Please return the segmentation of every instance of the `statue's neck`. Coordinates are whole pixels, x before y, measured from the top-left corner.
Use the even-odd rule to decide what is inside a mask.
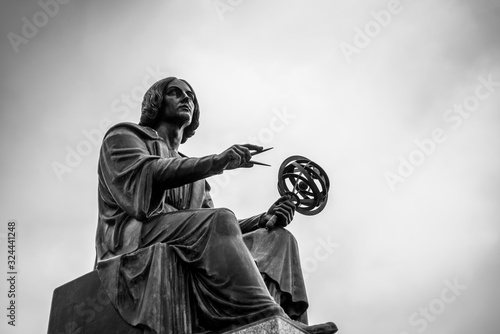
[[[155,129],[160,137],[163,139],[169,148],[169,149],[173,150],[177,152],[182,140],[184,127],[180,127],[177,125],[169,123],[163,123],[158,125]]]

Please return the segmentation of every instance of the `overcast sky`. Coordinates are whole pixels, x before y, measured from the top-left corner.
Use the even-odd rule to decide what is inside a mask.
[[[208,0],[168,1],[72,1],[54,6],[40,6],[45,2],[11,0],[2,2],[1,19],[1,169],[0,213],[1,269],[6,273],[6,223],[12,218],[18,222],[18,327],[11,328],[2,314],[1,333],[45,333],[53,289],[92,270],[97,212],[97,161],[101,136],[112,123],[139,120],[141,96],[156,79],[173,75],[191,82],[201,106],[201,126],[180,151],[193,157],[221,152],[234,143],[251,142],[276,149],[259,156],[259,161],[270,163],[272,168],[259,167],[211,179],[215,205],[230,208],[241,218],[262,212],[279,196],[276,187],[278,166],[287,156],[301,154],[315,161],[327,171],[331,182],[329,202],[324,212],[312,217],[297,215],[289,228],[298,239],[310,300],[310,322],[335,321],[343,333],[408,334],[497,334],[499,326],[500,290],[499,230],[500,198],[500,1],[483,0],[321,1]],[[2,278],[0,300],[3,310],[8,302],[6,281]]]

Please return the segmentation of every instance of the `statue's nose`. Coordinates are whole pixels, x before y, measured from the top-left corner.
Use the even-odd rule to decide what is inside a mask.
[[[192,98],[187,94],[185,93],[187,92],[183,92],[183,95],[181,101],[184,102],[192,101]]]

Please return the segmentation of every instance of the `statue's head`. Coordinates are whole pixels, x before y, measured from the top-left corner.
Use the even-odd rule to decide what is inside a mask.
[[[165,107],[165,96],[170,84],[179,80],[186,84],[190,89],[193,94],[194,109],[191,121],[184,129],[181,143],[183,143],[194,134],[199,125],[199,120],[200,112],[198,103],[195,92],[187,81],[173,77],[167,77],[169,78],[162,79],[154,83],[147,91],[144,96],[142,104],[141,116],[139,124],[142,125],[154,128],[160,120],[161,112]]]

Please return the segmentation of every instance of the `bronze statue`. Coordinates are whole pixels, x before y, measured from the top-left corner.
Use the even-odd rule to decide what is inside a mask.
[[[221,153],[198,158],[187,157],[178,152],[179,145],[192,136],[199,125],[200,110],[195,92],[186,81],[171,77],[156,82],[146,93],[142,105],[140,124],[122,123],[114,126],[106,133],[101,149],[98,168],[99,217],[96,237],[97,269],[109,259],[117,259],[114,269],[100,272],[101,281],[119,277],[120,285],[114,293],[128,297],[134,305],[122,304],[130,316],[129,322],[154,330],[155,317],[162,316],[147,310],[150,299],[156,296],[150,292],[152,284],[161,285],[161,275],[154,270],[155,260],[154,248],[142,258],[118,260],[124,255],[160,243],[169,244],[189,270],[190,284],[196,310],[196,331],[200,333],[225,329],[277,315],[295,320],[297,325],[309,333],[334,333],[338,330],[332,322],[308,327],[306,312],[308,304],[295,238],[284,228],[293,218],[296,206],[285,196],[280,197],[266,212],[240,221],[228,208],[215,208],[209,193],[210,187],[205,178],[232,169],[253,167],[252,153],[261,152],[263,148],[252,144],[234,145]],[[266,224],[275,215],[276,222],[272,229],[266,229]]]

